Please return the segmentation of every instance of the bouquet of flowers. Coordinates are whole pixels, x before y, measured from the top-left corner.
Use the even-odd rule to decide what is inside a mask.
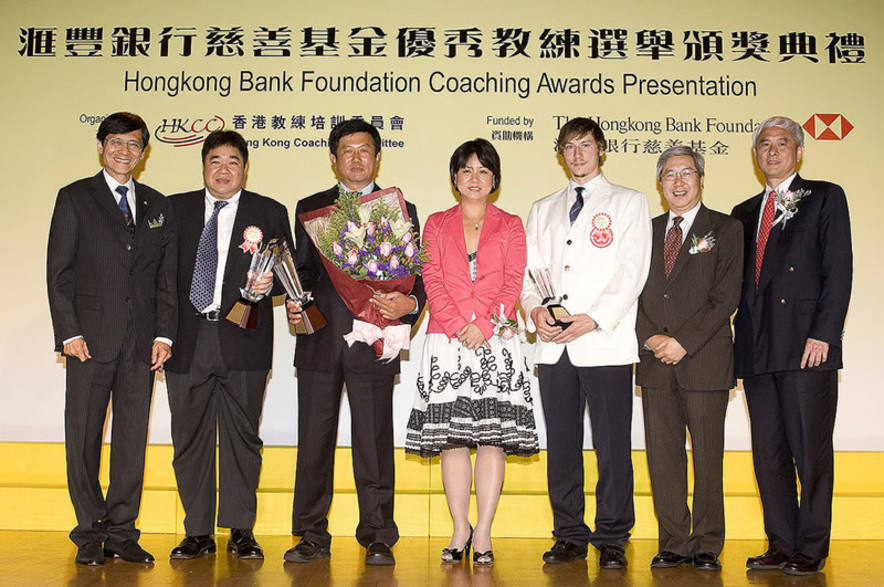
[[[503,339],[509,339],[521,334],[523,330],[516,320],[508,318],[505,313],[504,303],[500,303],[500,310],[498,314],[493,314],[491,319],[493,327],[493,335],[497,336]]]
[[[301,214],[299,218],[320,254],[324,266],[336,290],[355,318],[352,332],[344,336],[350,346],[357,341],[372,345],[379,359],[391,360],[403,349],[408,349],[410,341],[410,326],[399,321],[385,319],[369,300],[374,296],[396,291],[408,295],[413,288],[415,276],[420,274],[422,263],[426,261],[426,253],[421,251],[401,193],[397,188],[390,188],[363,196],[357,192],[342,191],[333,206]]]

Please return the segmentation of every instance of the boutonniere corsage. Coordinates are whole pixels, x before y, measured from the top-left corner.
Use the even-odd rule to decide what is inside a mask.
[[[501,302],[499,314],[493,314],[491,319],[493,326],[493,333],[494,335],[504,339],[509,339],[519,334],[521,330],[516,320],[510,319],[506,317],[503,304]]]
[[[147,223],[150,229],[160,228],[164,225],[165,219],[164,214],[161,213],[159,216],[154,219],[148,219]]]
[[[245,253],[255,253],[263,238],[263,232],[259,227],[252,225],[246,228],[243,234],[244,242],[238,247]]]
[[[782,193],[778,192],[775,197],[775,208],[782,213],[773,222],[772,227],[781,223],[784,229],[787,221],[797,214],[800,201],[811,194],[811,190],[800,189],[794,192],[792,191],[786,191]]]
[[[702,253],[708,253],[713,249],[716,243],[716,239],[713,235],[712,230],[705,235],[701,237],[699,237],[694,234],[691,235],[691,246],[688,253],[692,255]]]

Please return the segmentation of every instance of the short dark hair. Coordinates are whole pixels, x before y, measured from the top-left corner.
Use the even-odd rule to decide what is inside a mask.
[[[601,128],[594,120],[584,117],[577,117],[570,120],[561,127],[557,140],[557,151],[561,153],[565,144],[573,139],[581,137],[590,134],[599,146],[601,151],[607,151],[607,143]]]
[[[134,131],[140,130],[142,135],[142,149],[146,147],[150,137],[150,133],[143,119],[136,114],[128,112],[118,112],[109,115],[102,121],[97,131],[96,136],[99,142],[103,143],[108,136],[114,134],[125,134]]]
[[[211,150],[221,146],[230,146],[236,148],[240,153],[243,165],[248,162],[248,146],[246,141],[241,134],[233,130],[218,130],[210,133],[206,138],[202,146],[201,157],[202,162],[205,163],[206,158]]]
[[[362,133],[368,133],[371,137],[375,146],[375,155],[381,152],[381,138],[377,128],[361,119],[350,119],[336,125],[330,132],[328,141],[330,152],[337,157],[337,150],[340,139],[351,134]]]
[[[449,167],[452,184],[457,191],[456,177],[457,173],[466,166],[469,159],[475,153],[481,165],[492,172],[493,176],[493,182],[491,190],[493,192],[498,188],[501,178],[499,155],[491,143],[483,138],[477,138],[466,142],[457,147],[451,157]]]

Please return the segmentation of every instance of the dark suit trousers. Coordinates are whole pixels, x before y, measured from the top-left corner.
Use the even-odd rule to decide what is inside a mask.
[[[538,365],[539,384],[547,431],[549,494],[554,516],[554,537],[579,545],[591,543],[597,548],[606,543],[625,545],[635,521],[633,498],[633,473],[631,457],[632,365],[591,367],[572,366],[566,350],[556,365]],[[588,403],[593,444],[597,454],[598,480],[596,487],[596,507],[595,530],[591,532],[584,521],[585,506],[583,452],[583,417]]]
[[[751,423],[753,457],[756,476],[763,508],[765,529],[770,545],[788,554],[800,552],[818,558],[827,558],[831,528],[834,475],[833,434],[837,402],[837,371],[800,371],[796,370],[749,377],[743,380]],[[796,469],[801,488],[800,505],[796,485]]]
[[[215,528],[216,436],[218,441],[218,525],[222,527],[252,529],[255,520],[257,507],[256,493],[262,461],[261,449],[263,445],[258,433],[268,371],[228,370],[223,360],[218,335],[218,323],[201,321],[192,363],[187,374],[166,373],[170,409],[172,418],[171,429],[174,448],[173,462],[179,493],[186,514],[184,524],[187,535],[213,534]]]
[[[724,545],[725,527],[723,488],[723,463],[725,418],[729,394],[728,390],[712,391],[685,390],[678,387],[673,370],[670,385],[660,388],[642,387],[642,397],[647,457],[655,510],[658,520],[659,551],[670,551],[686,557],[702,552],[720,553]],[[692,508],[688,509],[686,434],[686,427],[690,434],[694,473],[694,492]]]
[[[130,314],[120,354],[115,360],[103,363],[91,359],[83,363],[73,357],[67,357],[66,375],[65,436],[68,488],[77,518],[77,525],[70,534],[71,540],[79,546],[92,541],[110,541],[138,540],[141,533],[134,527],[140,508],[150,407],[154,377],[149,365],[138,358],[134,336],[132,318]],[[109,401],[113,407],[108,492],[104,496],[99,481],[102,442]]]
[[[299,418],[298,446],[293,509],[293,534],[328,547],[331,541],[327,518],[333,495],[334,460],[342,386],[346,384],[352,423],[352,459],[360,514],[356,534],[357,541],[364,546],[376,541],[392,545],[399,540],[399,532],[393,518],[394,508],[394,476],[392,403],[393,375],[351,371],[340,363],[336,369],[327,371],[297,369]]]

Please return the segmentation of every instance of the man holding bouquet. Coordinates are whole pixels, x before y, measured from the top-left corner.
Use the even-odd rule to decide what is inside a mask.
[[[353,331],[354,316],[327,273],[321,255],[299,219],[295,224],[296,265],[303,288],[313,292],[316,305],[327,320],[327,326],[308,336],[298,337],[295,354],[298,382],[298,448],[293,513],[293,534],[301,537],[300,543],[285,553],[285,561],[303,563],[330,557],[330,536],[327,517],[333,495],[334,458],[339,409],[343,385],[347,386],[352,422],[353,463],[360,515],[355,537],[366,549],[366,565],[392,565],[396,563],[390,548],[400,537],[393,516],[394,484],[392,397],[394,378],[400,372],[398,355],[388,362],[380,361],[372,345],[357,343],[348,345],[343,336]],[[300,200],[297,205],[296,216],[332,206],[342,193],[355,192],[365,195],[379,190],[373,180],[380,160],[381,139],[377,129],[362,120],[349,120],[334,126],[329,137],[330,159],[340,183],[329,189]],[[409,295],[396,291],[374,297],[371,301],[382,317],[414,325],[425,302],[423,285],[419,274]],[[289,300],[288,313],[290,324],[301,322],[300,307]],[[406,210],[416,234],[419,228],[415,205],[405,202]]]

